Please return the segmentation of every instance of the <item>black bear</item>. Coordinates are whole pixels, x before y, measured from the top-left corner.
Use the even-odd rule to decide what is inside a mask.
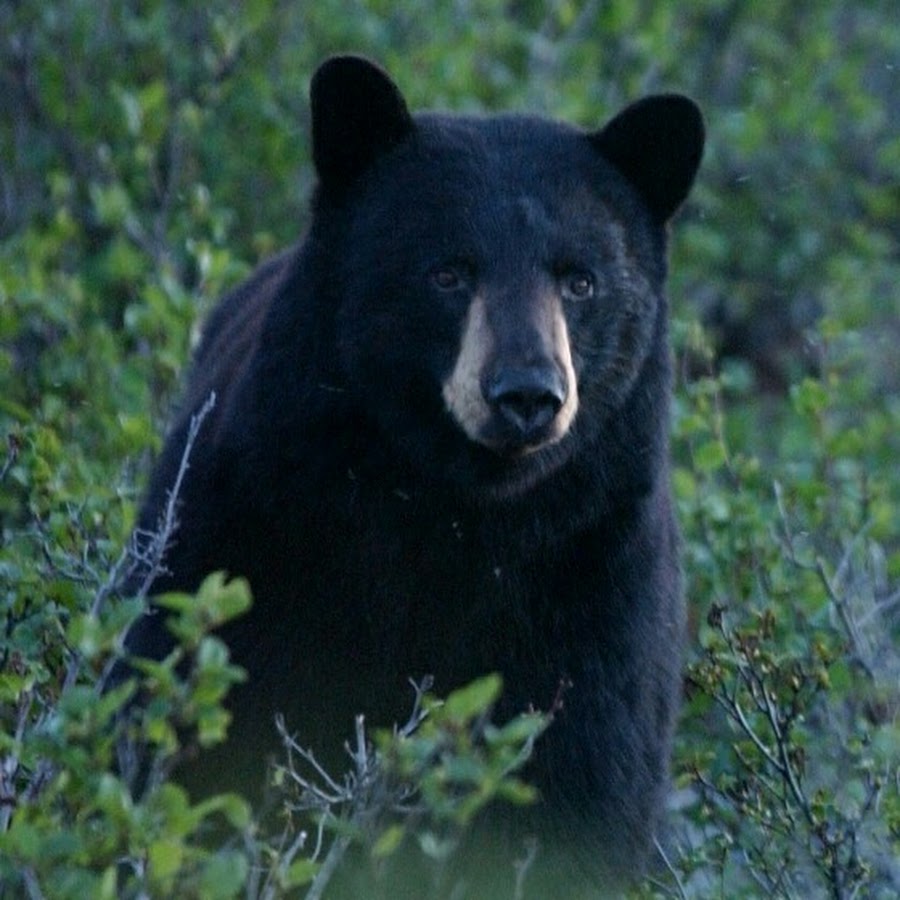
[[[264,777],[260,735],[274,735],[273,715],[280,710],[305,745],[332,760],[360,712],[382,726],[406,719],[411,696],[408,681],[430,673],[440,694],[494,670],[505,679],[502,715],[549,707],[563,679],[568,685],[553,724],[538,742],[527,776],[540,790],[535,826],[613,880],[639,873],[649,858],[665,795],[671,736],[679,698],[683,605],[667,463],[667,422],[672,375],[667,339],[666,224],[691,188],[702,153],[704,124],[694,102],[677,95],[652,96],[631,105],[596,132],[526,115],[475,117],[410,113],[398,88],[378,66],[358,56],[340,56],[324,62],[311,82],[313,156],[318,177],[309,231],[298,246],[271,261],[222,301],[207,323],[181,412],[154,472],[140,527],[154,529],[179,468],[190,418],[213,390],[219,398],[197,441],[179,498],[180,525],[154,590],[193,589],[213,569],[248,577],[255,599],[252,611],[223,630],[234,657],[250,676],[234,697],[231,747],[251,751],[253,775]],[[161,615],[149,615],[130,634],[131,651],[159,657],[168,644]]]

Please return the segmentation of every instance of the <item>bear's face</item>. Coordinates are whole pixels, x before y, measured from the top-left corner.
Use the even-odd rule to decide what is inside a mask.
[[[321,68],[313,84],[314,147],[320,178],[319,209],[331,208],[341,225],[340,266],[335,266],[333,291],[337,296],[337,342],[346,382],[366,415],[413,462],[468,488],[500,496],[520,493],[565,463],[578,448],[590,443],[623,408],[663,334],[664,222],[686,193],[699,157],[699,118],[686,126],[689,148],[659,147],[656,152],[687,159],[660,191],[647,197],[654,185],[622,175],[641,156],[628,141],[655,116],[669,122],[696,111],[682,98],[660,98],[661,109],[638,111],[624,136],[618,119],[602,132],[586,133],[558,123],[527,117],[470,118],[409,114],[394,84],[373,65],[353,57],[334,59]]]

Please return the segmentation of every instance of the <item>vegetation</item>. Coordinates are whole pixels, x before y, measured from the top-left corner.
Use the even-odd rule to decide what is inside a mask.
[[[371,862],[372,879],[389,878],[387,861],[409,844],[439,869],[472,816],[488,802],[528,802],[516,772],[547,720],[540,714],[494,725],[489,714],[501,685],[489,677],[441,703],[417,685],[410,720],[394,734],[358,735],[347,780],[321,770],[289,735],[279,781],[287,810],[275,829],[232,794],[196,803],[166,777],[181,755],[220,740],[228,724],[221,700],[240,675],[211,629],[251,602],[244,585],[213,576],[193,599],[168,597],[180,620],[176,654],[102,695],[124,629],[146,599],[117,596],[123,572],[152,573],[171,522],[138,542],[129,538],[143,481],[172,403],[196,327],[222,291],[302,230],[311,181],[306,86],[316,63],[330,52],[352,47],[383,61],[415,105],[474,110],[529,108],[595,126],[628,100],[654,90],[680,89],[697,98],[707,113],[711,139],[699,186],[673,233],[673,295],[680,380],[674,419],[674,483],[681,516],[692,627],[670,839],[660,847],[660,871],[637,890],[641,897],[894,897],[900,890],[900,400],[900,250],[899,26],[892,3],[602,2],[462,0],[417,4],[213,0],[200,7],[163,0],[17,0],[0,6],[0,713],[0,897],[321,897],[352,846]],[[148,770],[116,757],[122,730],[153,748]],[[509,861],[511,898],[527,879],[527,858]],[[152,699],[144,716],[120,715],[138,688]]]

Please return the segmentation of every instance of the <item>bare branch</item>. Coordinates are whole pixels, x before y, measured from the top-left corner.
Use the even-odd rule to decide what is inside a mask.
[[[141,552],[137,543],[131,549],[135,560],[145,566],[146,570],[137,593],[139,598],[146,598],[163,565],[165,555],[179,524],[177,513],[179,499],[184,480],[190,467],[190,459],[196,441],[204,421],[214,408],[216,403],[216,392],[212,391],[202,406],[191,418],[177,474],[168,494],[167,501],[160,518],[157,529],[150,537],[149,545]]]
[[[684,886],[677,872],[657,837],[654,835],[653,843],[658,855],[661,859],[665,867],[671,876],[676,886],[677,896],[683,900],[687,900],[687,894]]]
[[[526,840],[524,846],[525,854],[522,859],[514,861],[515,876],[515,880],[513,900],[522,900],[525,896],[525,883],[528,874],[537,857],[538,847],[537,839],[532,837]]]

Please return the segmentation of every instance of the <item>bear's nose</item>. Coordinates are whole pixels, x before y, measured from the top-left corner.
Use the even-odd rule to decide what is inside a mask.
[[[552,368],[543,367],[533,368],[503,370],[487,384],[484,393],[487,402],[506,424],[512,427],[519,438],[525,443],[533,438],[552,421],[566,400],[565,386],[559,374]]]

